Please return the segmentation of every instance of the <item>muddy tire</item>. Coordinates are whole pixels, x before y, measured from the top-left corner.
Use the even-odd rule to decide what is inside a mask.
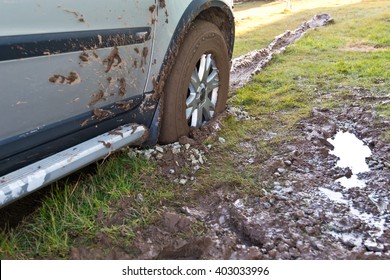
[[[170,143],[178,140],[181,136],[188,135],[191,127],[199,127],[225,109],[229,86],[230,59],[228,53],[226,43],[221,32],[214,24],[200,20],[195,22],[186,35],[165,85],[162,105],[163,111],[159,141],[162,143]]]

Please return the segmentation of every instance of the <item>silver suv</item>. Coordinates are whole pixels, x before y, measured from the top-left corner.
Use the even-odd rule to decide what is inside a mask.
[[[7,1],[0,1],[0,113],[0,208],[126,145],[149,145],[172,142],[189,132],[190,127],[199,127],[225,108],[228,91],[230,62],[234,43],[234,19],[230,0],[118,0],[108,1],[86,0],[45,0]]]

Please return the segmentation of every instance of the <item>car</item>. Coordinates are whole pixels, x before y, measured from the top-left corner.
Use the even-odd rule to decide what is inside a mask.
[[[191,127],[200,127],[225,109],[229,86],[229,74],[234,42],[234,19],[231,0],[118,0],[108,1],[86,0],[37,0],[21,1],[0,1],[0,113],[0,208],[5,206],[127,145],[140,145],[149,146],[158,143],[171,143],[188,134]]]

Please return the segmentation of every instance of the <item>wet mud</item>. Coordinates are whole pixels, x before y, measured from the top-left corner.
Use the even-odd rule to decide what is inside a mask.
[[[242,172],[249,164],[257,167],[258,185],[261,190],[260,195],[239,195],[234,189],[246,186],[223,184],[213,187],[214,191],[192,203],[163,213],[160,221],[137,235],[136,245],[139,252],[137,259],[289,259],[390,259],[390,188],[390,144],[382,142],[381,132],[390,129],[390,123],[386,122],[380,123],[372,121],[376,118],[370,107],[356,107],[346,106],[336,110],[314,108],[311,117],[300,122],[295,129],[293,139],[283,144],[278,153],[256,163],[256,142],[273,135],[271,132],[255,136],[258,138],[239,144],[248,151],[231,155],[237,163],[235,167],[237,173]],[[202,163],[207,166],[208,147],[199,146],[200,142],[191,137],[171,146],[159,147],[143,154],[157,161],[161,172],[181,184],[190,188],[191,180],[196,180],[196,167],[192,178],[181,177],[180,166],[190,166],[195,159],[194,165],[202,166],[199,154],[203,157]],[[337,179],[351,174],[351,168],[338,166],[339,158],[332,154],[334,147],[329,141],[341,131],[352,133],[372,152],[365,160],[370,167],[353,175],[364,181],[365,186],[344,187]],[[193,229],[202,224],[201,235]],[[166,214],[170,217],[167,222]]]

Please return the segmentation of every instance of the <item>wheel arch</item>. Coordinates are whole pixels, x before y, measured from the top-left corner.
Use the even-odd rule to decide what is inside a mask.
[[[188,31],[191,27],[194,21],[198,20],[202,20],[210,22],[216,25],[222,31],[227,46],[230,59],[232,58],[235,36],[235,29],[234,16],[232,10],[224,1],[218,0],[193,0],[188,6],[183,13],[175,28],[166,52],[157,77],[155,77],[150,81],[153,85],[153,99],[159,102],[150,126],[149,139],[145,142],[145,146],[150,146],[155,144],[158,140],[160,129],[160,122],[163,112],[162,108],[164,83],[171,71],[172,66],[182,43]]]
[[[171,61],[175,57],[186,34],[194,21],[198,19],[208,21],[216,25],[222,32],[227,45],[230,58],[232,57],[234,47],[235,33],[234,17],[231,8],[224,2],[220,0],[197,0],[191,2],[184,12],[177,25],[171,39],[161,67],[157,81],[162,80],[166,75],[167,71],[169,74]]]
[[[194,20],[198,19],[208,21],[216,25],[222,32],[228,48],[230,59],[232,56],[234,45],[235,33],[234,22],[234,18],[232,12],[228,6],[214,6],[212,7],[207,7],[198,14]]]

